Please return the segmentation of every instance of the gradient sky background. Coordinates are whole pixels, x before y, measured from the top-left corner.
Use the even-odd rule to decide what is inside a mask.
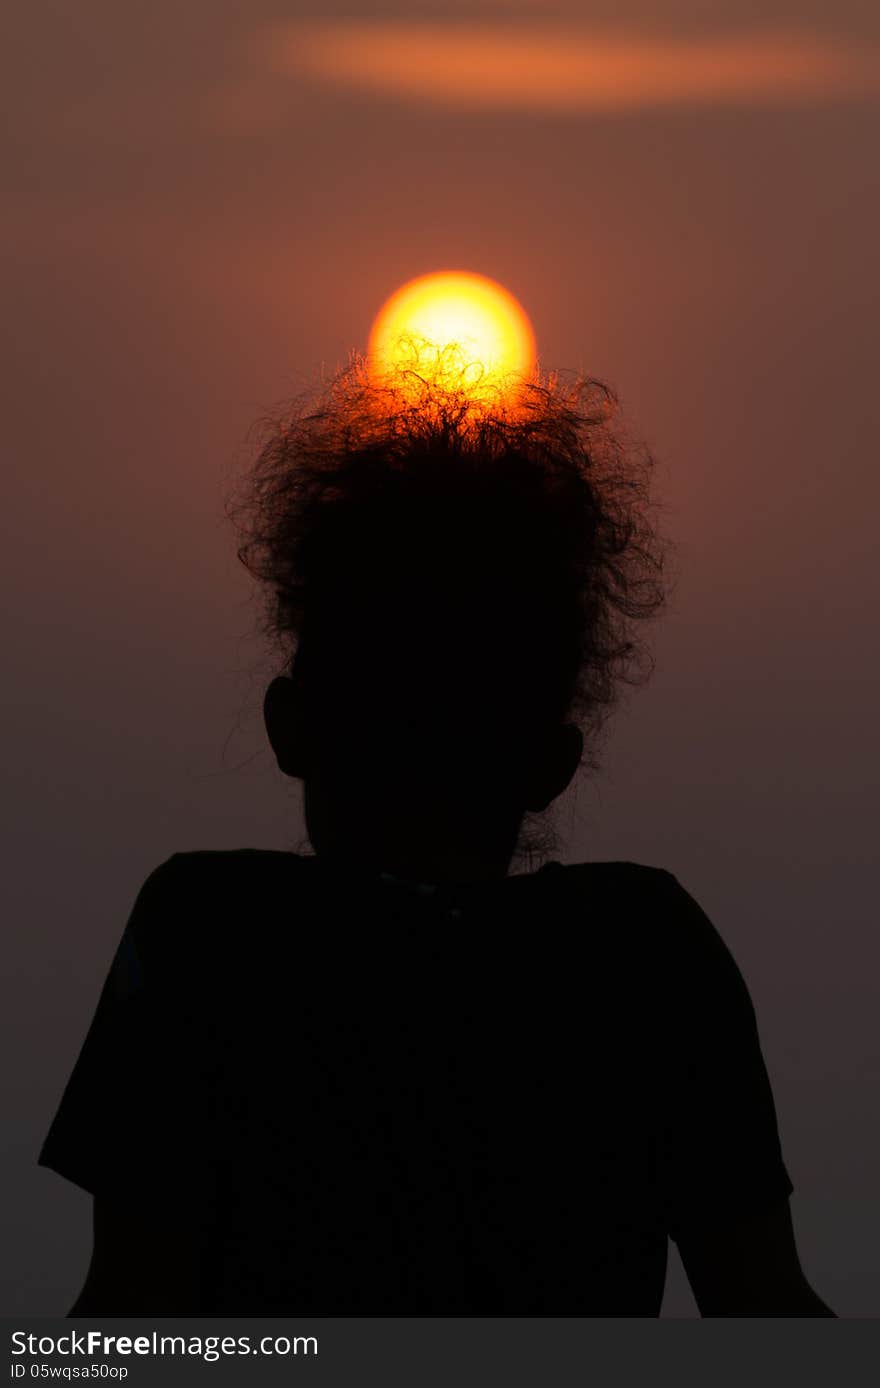
[[[277,774],[262,735],[259,700],[272,667],[252,635],[256,613],[221,505],[251,420],[364,343],[378,305],[405,278],[434,268],[469,268],[501,279],[529,309],[545,365],[586,368],[617,385],[630,418],[660,457],[658,484],[682,571],[674,606],[658,631],[656,678],[619,716],[607,740],[605,776],[561,807],[566,858],[629,858],[671,868],[712,915],[750,983],[774,1087],[803,1261],[818,1290],[842,1315],[876,1316],[880,1302],[877,869],[878,317],[880,25],[874,1],[778,0],[575,3],[313,4],[188,0],[144,6],[56,2],[6,7],[3,243],[6,633],[7,925],[2,1016],[8,1067],[4,1133],[4,1313],[62,1313],[77,1289],[88,1247],[88,1198],[33,1164],[136,891],[149,870],[177,849],[296,846],[302,831],[297,792]],[[695,1314],[679,1268],[671,1266],[667,1314]]]

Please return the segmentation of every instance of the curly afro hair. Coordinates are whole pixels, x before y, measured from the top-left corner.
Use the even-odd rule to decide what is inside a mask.
[[[473,400],[422,380],[404,389],[372,380],[362,358],[358,358],[320,389],[270,417],[260,429],[257,456],[229,509],[240,534],[239,558],[265,587],[265,630],[276,639],[294,675],[319,670],[322,701],[331,688],[360,707],[372,691],[383,707],[430,707],[429,720],[444,718],[516,732],[549,719],[578,721],[586,736],[586,760],[594,766],[597,734],[622,685],[643,680],[652,665],[637,624],[656,613],[665,599],[665,546],[656,534],[648,486],[653,460],[622,428],[615,393],[597,380],[552,378],[522,384],[514,408],[502,398]]]

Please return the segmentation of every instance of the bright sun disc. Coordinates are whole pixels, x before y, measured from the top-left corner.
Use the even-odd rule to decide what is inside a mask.
[[[484,276],[464,271],[446,271],[428,274],[407,282],[386,301],[373,324],[368,347],[371,373],[382,379],[396,378],[405,391],[407,376],[429,380],[432,387],[474,395],[503,388],[514,379],[528,377],[535,368],[536,346],[532,326],[522,306],[503,286]]]

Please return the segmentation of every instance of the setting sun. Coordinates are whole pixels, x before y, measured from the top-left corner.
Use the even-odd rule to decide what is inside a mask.
[[[482,275],[461,271],[446,271],[428,274],[407,282],[386,301],[373,324],[368,348],[371,373],[378,377],[398,379],[404,389],[407,377],[429,380],[431,387],[479,396],[484,389],[495,392],[534,372],[536,356],[535,337],[528,317],[516,298],[498,283]]]

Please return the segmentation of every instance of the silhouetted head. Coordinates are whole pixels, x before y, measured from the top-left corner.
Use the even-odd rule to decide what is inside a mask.
[[[647,454],[628,448],[614,429],[615,403],[609,390],[596,382],[523,386],[516,409],[475,410],[431,391],[416,403],[374,385],[356,362],[323,392],[270,422],[237,512],[245,534],[239,557],[266,584],[268,625],[283,647],[285,668],[265,692],[267,732],[282,771],[304,781],[308,833],[318,855],[354,866],[428,880],[461,880],[506,872],[526,821],[552,804],[588,756],[619,684],[644,666],[631,627],[662,603],[661,554],[647,521]]]

